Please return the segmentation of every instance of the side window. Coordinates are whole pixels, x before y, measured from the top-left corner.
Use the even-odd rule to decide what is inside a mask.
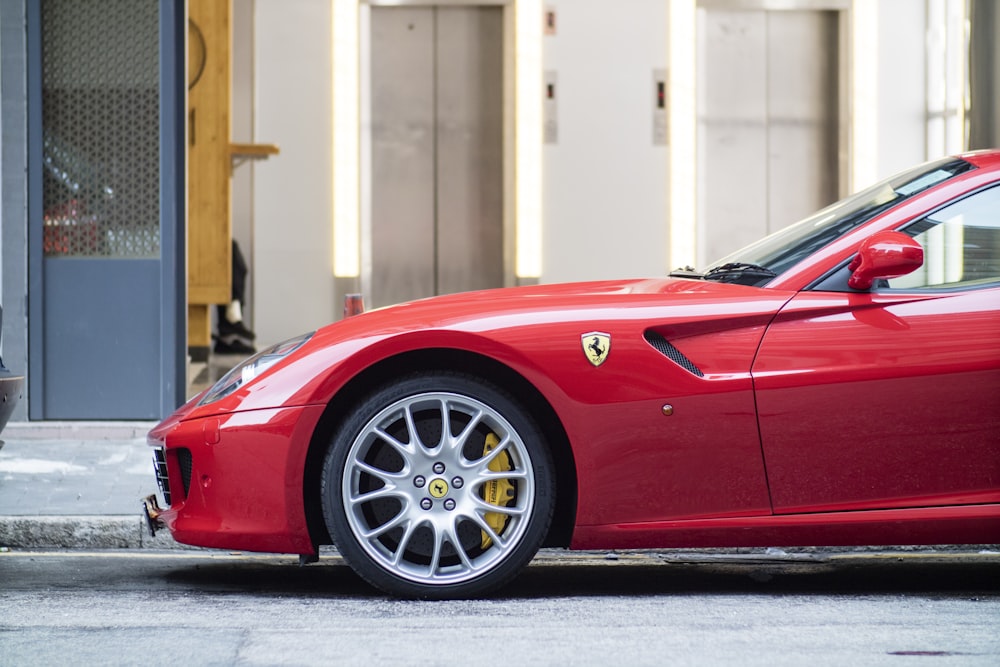
[[[1000,281],[1000,185],[983,190],[950,205],[911,225],[902,231],[914,237],[924,249],[924,265],[912,273],[889,281],[889,287],[896,289],[946,288]]]

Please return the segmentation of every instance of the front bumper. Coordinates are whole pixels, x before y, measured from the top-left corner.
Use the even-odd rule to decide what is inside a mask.
[[[313,554],[315,548],[306,523],[303,497],[305,463],[313,432],[325,406],[302,406],[232,413],[186,420],[184,414],[172,416],[153,429],[146,440],[154,449],[154,469],[164,503],[162,508],[155,496],[143,500],[143,512],[149,530],[154,533],[166,526],[176,541],[196,546],[281,553]]]

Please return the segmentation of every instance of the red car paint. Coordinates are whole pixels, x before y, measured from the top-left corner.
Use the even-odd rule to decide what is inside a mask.
[[[320,424],[330,402],[352,391],[351,381],[376,364],[396,365],[411,351],[461,350],[502,364],[532,385],[554,412],[572,450],[573,485],[560,480],[560,489],[575,489],[571,549],[725,546],[974,543],[1000,542],[1000,283],[956,291],[833,292],[812,288],[815,282],[848,263],[873,233],[896,230],[953,200],[1000,181],[1000,151],[963,156],[977,167],[916,195],[830,243],[760,287],[675,278],[613,281],[496,290],[426,299],[356,316],[319,330],[298,349],[226,397],[202,406],[194,399],[150,432],[149,443],[165,450],[173,502],[160,516],[180,542],[232,549],[311,554],[326,535],[306,520],[315,453],[327,447]],[[581,334],[607,331],[613,339],[607,361],[595,368],[581,352]],[[643,338],[651,332],[661,335],[702,372],[701,377],[673,362]],[[182,488],[179,450],[190,451],[190,483]]]

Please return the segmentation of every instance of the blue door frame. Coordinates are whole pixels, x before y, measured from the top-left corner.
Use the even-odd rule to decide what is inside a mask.
[[[186,287],[185,238],[186,4],[181,0],[158,0],[159,38],[159,164],[159,256],[146,258],[44,257],[43,205],[42,20],[41,2],[28,0],[27,7],[28,165],[28,260],[29,418],[33,420],[56,419],[159,419],[183,403],[186,386]]]

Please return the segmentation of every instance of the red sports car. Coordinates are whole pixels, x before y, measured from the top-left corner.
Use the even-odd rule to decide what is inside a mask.
[[[984,544],[1000,542],[1000,150],[932,161],[860,192],[701,271],[687,270],[662,278],[503,289],[438,297],[361,314],[265,350],[247,360],[150,432],[164,505],[145,500],[151,527],[166,525],[179,542],[226,549],[294,553],[309,562],[330,542],[363,578],[393,595],[424,598],[479,597],[512,579],[543,545],[582,549],[810,545]]]

